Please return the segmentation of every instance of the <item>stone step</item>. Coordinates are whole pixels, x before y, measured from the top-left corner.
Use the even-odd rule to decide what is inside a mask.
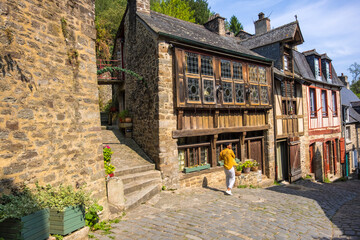
[[[155,170],[151,170],[149,171],[136,173],[128,175],[122,176],[120,177],[124,185],[128,184],[135,181],[140,181],[148,179],[156,178],[160,179],[161,178],[161,174],[160,171]]]
[[[156,169],[155,168],[155,166],[156,165],[148,163],[150,164],[146,164],[138,166],[127,168],[123,168],[119,170],[115,171],[115,176],[120,177],[125,176],[131,174],[139,173],[148,171]]]
[[[160,192],[161,188],[160,184],[153,184],[151,185],[146,187],[138,191],[132,193],[126,196],[125,197],[125,210],[129,210],[134,208],[147,201]]]
[[[134,192],[138,191],[147,187],[151,185],[157,184],[161,184],[161,180],[160,177],[158,177],[156,178],[148,179],[136,181],[126,184],[124,184],[124,195],[126,196]]]

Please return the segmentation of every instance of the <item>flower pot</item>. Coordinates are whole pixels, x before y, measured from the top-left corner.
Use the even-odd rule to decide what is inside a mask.
[[[40,240],[47,239],[49,236],[49,209],[43,209],[32,214],[25,216],[20,219],[13,219],[15,218],[7,219],[0,223],[0,238],[9,239],[26,239],[35,240],[39,239]]]
[[[258,171],[258,166],[253,166],[255,167],[251,167],[251,171]]]
[[[184,168],[184,172],[187,173],[198,171],[199,171],[203,170],[208,169],[210,168],[210,164],[206,164],[204,165],[193,167],[186,167]]]
[[[235,170],[235,176],[240,176],[242,171],[239,171]]]
[[[245,168],[245,166],[243,169],[244,173],[249,173],[250,171],[250,167]]]
[[[131,123],[132,121],[133,120],[129,117],[126,117],[125,120],[126,123]]]
[[[83,206],[71,206],[65,208],[64,211],[59,211],[52,209],[50,209],[50,218],[49,216],[50,224],[50,234],[66,235],[72,232],[85,226],[85,210]]]

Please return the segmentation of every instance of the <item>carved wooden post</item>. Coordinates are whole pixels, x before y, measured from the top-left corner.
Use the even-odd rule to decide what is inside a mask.
[[[243,163],[245,160],[245,140],[246,132],[242,132],[241,134],[240,132],[240,140],[239,138],[241,152],[240,159]]]
[[[212,139],[211,140],[211,163],[212,167],[215,167],[217,165],[216,154],[217,154],[216,151],[216,144],[218,137],[218,135],[213,135]]]

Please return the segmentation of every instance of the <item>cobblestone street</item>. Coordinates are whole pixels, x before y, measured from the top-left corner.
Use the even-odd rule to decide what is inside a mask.
[[[233,189],[233,196],[224,195],[222,186],[217,187],[184,189],[175,191],[163,191],[147,203],[131,211],[118,223],[113,225],[112,233],[108,235],[103,235],[97,232],[93,235],[99,239],[220,239],[360,239],[360,181],[356,180],[329,184],[315,183],[303,180],[294,184],[288,185],[275,186],[265,189]]]

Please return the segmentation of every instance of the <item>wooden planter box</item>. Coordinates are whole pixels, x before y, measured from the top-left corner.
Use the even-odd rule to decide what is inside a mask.
[[[205,165],[193,167],[191,168],[185,167],[184,170],[185,173],[189,173],[203,170],[208,169],[210,168],[210,164],[205,164]]]
[[[7,219],[0,223],[0,238],[18,240],[22,239],[31,240],[43,240],[49,238],[49,210],[45,209],[34,213],[21,218],[22,219]]]
[[[85,226],[85,211],[84,207],[80,206],[72,206],[64,209],[64,211],[50,210],[50,234],[66,235],[72,232]]]

